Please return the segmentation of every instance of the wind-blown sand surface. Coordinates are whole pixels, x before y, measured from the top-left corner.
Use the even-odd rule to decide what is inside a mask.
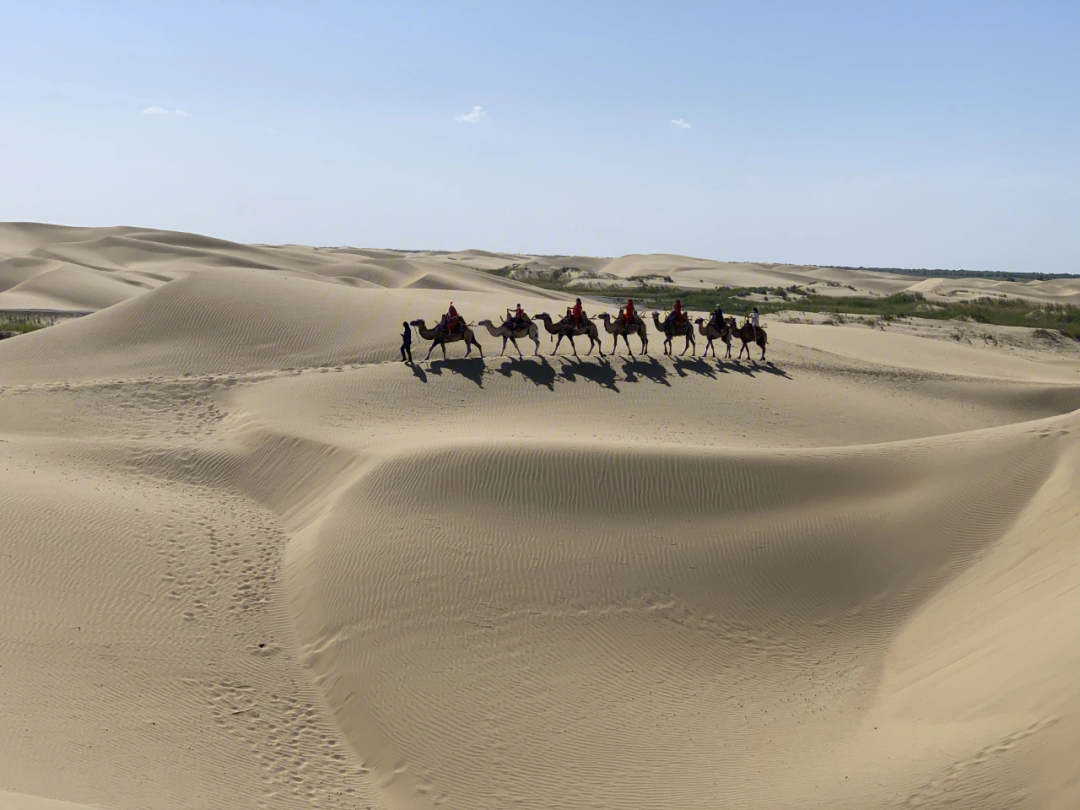
[[[476,272],[500,270],[527,280],[554,270],[569,268],[565,281],[582,286],[634,284],[646,276],[650,283],[669,283],[685,287],[749,286],[792,287],[829,296],[880,295],[915,291],[933,300],[968,300],[989,295],[1020,297],[1047,303],[1080,304],[1080,279],[1072,278],[1022,282],[975,278],[949,279],[787,264],[717,261],[667,254],[632,255],[616,258],[573,256],[537,256],[482,251],[403,251],[344,247],[320,248],[292,245],[245,245],[194,234],[131,227],[81,228],[32,223],[0,223],[0,311],[16,309],[75,311],[100,310],[172,281],[208,269],[242,269],[274,271],[277,275],[321,281],[356,288],[401,288],[469,291],[537,291],[512,278]]]
[[[485,356],[406,366],[395,361],[402,320],[437,316],[450,298],[474,322],[521,300],[530,311],[563,306],[518,284],[457,267],[445,275],[381,265],[365,285],[265,261],[263,249],[235,247],[220,267],[188,262],[183,244],[109,272],[131,279],[162,277],[93,314],[0,344],[0,808],[620,808],[1076,808],[1080,803],[1080,370],[1075,352],[1003,350],[854,327],[770,323],[770,363],[663,357],[654,336],[651,358],[497,358],[498,342],[480,331]],[[22,301],[93,308],[91,299],[51,282]],[[122,267],[130,234],[100,254]]]

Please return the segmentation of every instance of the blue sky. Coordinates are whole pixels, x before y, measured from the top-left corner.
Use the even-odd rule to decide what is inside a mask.
[[[0,218],[84,225],[128,224],[199,232],[239,241],[617,255],[639,252],[670,252],[721,259],[889,266],[1080,272],[1080,2],[488,3],[0,2]]]

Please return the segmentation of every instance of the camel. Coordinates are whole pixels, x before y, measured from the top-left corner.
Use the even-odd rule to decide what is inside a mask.
[[[723,328],[718,328],[712,319],[706,326],[704,319],[699,318],[694,321],[698,326],[699,334],[707,338],[707,343],[702,356],[706,356],[710,348],[712,348],[714,359],[716,356],[714,341],[718,339],[722,341],[726,346],[725,358],[730,358],[732,345],[731,332],[730,326],[725,319]]]
[[[665,334],[664,349],[664,354],[672,354],[671,344],[674,337],[683,336],[687,342],[681,355],[685,355],[686,350],[694,346],[692,354],[696,354],[696,344],[694,338],[694,326],[688,318],[683,324],[660,322],[659,313],[654,311],[652,316],[655,328]]]
[[[590,320],[586,318],[586,325],[580,328],[571,326],[563,321],[553,323],[550,315],[546,312],[537,314],[535,318],[542,320],[546,329],[550,334],[558,336],[552,355],[556,353],[560,343],[564,337],[568,338],[575,356],[578,356],[574,342],[574,337],[585,335],[589,338],[590,346],[587,354],[591,354],[594,346],[599,348],[599,356],[604,356],[598,335],[598,331],[595,324]]]
[[[534,322],[530,319],[525,326],[512,328],[502,325],[495,327],[491,320],[482,320],[477,325],[486,327],[489,333],[494,337],[501,337],[503,342],[500,357],[505,353],[508,340],[519,353],[519,357],[522,357],[522,353],[516,341],[517,338],[530,338],[535,344],[535,354],[539,356],[539,345],[538,330]]]
[[[613,347],[610,354],[614,355],[617,348],[617,343],[620,336],[622,337],[630,355],[634,355],[627,338],[627,334],[637,334],[641,341],[641,355],[647,354],[648,341],[646,325],[640,318],[636,318],[629,326],[617,320],[613,321],[608,313],[603,313],[598,317],[603,321],[605,330],[613,336]]]
[[[754,334],[754,328],[749,324],[745,324],[741,327],[734,327],[734,319],[732,319],[733,327],[731,330],[732,335],[738,338],[742,341],[742,347],[737,359],[741,359],[744,350],[746,351],[748,359],[752,359],[748,348],[749,344],[754,343],[760,347],[762,352],[760,360],[764,361],[765,357],[767,342],[767,338],[766,331],[759,326],[756,330],[757,335],[755,341]]]
[[[429,349],[425,361],[429,359],[432,352],[436,346],[442,347],[444,360],[446,356],[445,344],[464,340],[466,345],[466,352],[464,356],[468,357],[471,351],[471,347],[475,345],[479,352],[483,356],[482,348],[475,338],[473,331],[467,327],[459,332],[447,334],[437,330],[428,329],[423,319],[418,319],[409,323],[418,329],[419,334],[423,339],[433,341],[432,345]]]

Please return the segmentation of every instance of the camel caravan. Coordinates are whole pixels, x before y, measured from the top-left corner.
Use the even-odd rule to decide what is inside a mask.
[[[652,312],[653,329],[664,335],[663,354],[674,355],[673,340],[680,337],[685,341],[680,357],[689,351],[696,356],[696,334],[706,339],[703,357],[711,350],[716,358],[715,342],[720,341],[726,345],[725,359],[731,359],[733,339],[742,343],[737,359],[741,361],[744,351],[751,360],[750,345],[757,345],[761,351],[761,361],[765,360],[768,333],[759,324],[760,316],[756,306],[739,327],[736,316],[725,317],[720,305],[706,318],[690,319],[677,299],[672,310],[662,321],[659,312]],[[523,357],[518,340],[527,338],[534,343],[534,355],[540,355],[539,321],[555,342],[551,355],[555,354],[564,339],[568,341],[575,357],[579,356],[574,338],[586,338],[589,344],[586,357],[596,348],[600,357],[604,357],[598,328],[578,299],[557,322],[547,311],[528,316],[519,303],[514,310],[506,309],[506,316],[497,327],[491,319],[481,320],[476,326],[485,328],[491,336],[502,339],[502,356],[509,344]],[[407,322],[403,336],[402,358],[411,361],[411,335],[408,326],[416,327],[421,337],[431,342],[425,361],[440,347],[445,358],[448,343],[465,342],[467,358],[475,345],[481,357],[483,352],[471,325],[461,316],[451,301],[450,307],[434,328],[428,328],[423,318]],[[614,318],[606,312],[596,316],[613,340],[610,354],[616,354],[620,336],[630,355],[635,355],[630,336],[640,343],[640,355],[648,354],[648,327],[630,298]]]

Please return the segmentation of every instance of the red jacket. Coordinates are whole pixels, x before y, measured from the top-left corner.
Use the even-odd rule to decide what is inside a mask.
[[[635,311],[634,306],[632,302],[628,301],[625,310],[625,319],[628,324],[633,321],[635,317]]]

